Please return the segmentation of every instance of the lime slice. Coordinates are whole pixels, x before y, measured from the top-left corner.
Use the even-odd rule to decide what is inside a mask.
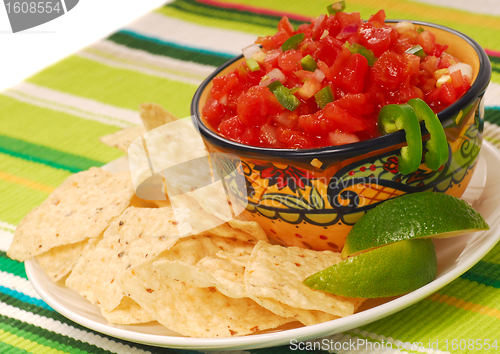
[[[470,232],[489,229],[488,225],[480,214],[465,202],[459,198],[442,193],[426,192],[407,194],[387,201],[370,210],[358,220],[349,233],[342,251],[343,258],[378,247],[404,240],[426,237],[440,238],[451,237]]]
[[[366,252],[350,258],[314,274],[304,280],[305,285],[314,289],[328,292],[337,295],[360,298],[375,298],[401,295],[412,291],[430,282],[435,278],[437,269],[437,259],[434,245],[431,239],[415,239],[395,243]]]

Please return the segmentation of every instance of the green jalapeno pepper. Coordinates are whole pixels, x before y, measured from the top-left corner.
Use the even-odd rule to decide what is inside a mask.
[[[299,99],[291,93],[289,89],[283,85],[280,81],[274,81],[267,86],[271,92],[272,92],[283,107],[293,112],[301,103]]]
[[[428,168],[432,170],[436,170],[438,169],[447,162],[449,155],[448,145],[445,133],[441,123],[437,116],[427,104],[421,99],[416,98],[408,100],[408,104],[412,107],[420,121],[424,121],[426,129],[430,132],[430,138],[426,143],[426,149],[428,150],[425,155],[425,163]]]
[[[317,64],[310,54],[307,55],[301,59],[301,65],[303,69],[309,71],[314,72],[317,68]]]
[[[329,103],[334,101],[334,95],[332,91],[330,86],[325,86],[324,88],[319,91],[314,95],[315,99],[316,102],[321,109],[322,109]]]
[[[305,33],[299,33],[290,37],[282,44],[281,49],[282,49],[284,53],[285,51],[298,48],[298,47],[305,37]]]
[[[345,10],[346,6],[345,1],[338,1],[340,2],[336,2],[328,6],[327,5],[327,10],[330,15],[334,14],[338,12],[342,12]]]
[[[414,172],[419,168],[422,156],[422,146],[421,133],[419,121],[412,107],[408,104],[394,105],[390,104],[383,107],[380,111],[378,118],[379,129],[385,134],[394,132],[403,129],[406,135],[407,146],[401,148],[398,166],[399,173],[408,174]]]
[[[349,42],[346,42],[345,45],[350,51],[352,55],[353,54],[357,53],[363,56],[367,59],[368,63],[368,64],[371,68],[377,60],[377,58],[374,54],[373,51],[360,44],[356,43],[349,44]]]

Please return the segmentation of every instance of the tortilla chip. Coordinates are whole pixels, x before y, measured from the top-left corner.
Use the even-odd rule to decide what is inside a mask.
[[[111,134],[100,137],[99,140],[106,145],[117,148],[123,152],[127,153],[130,145],[133,141],[141,136],[146,132],[145,126],[138,126],[128,127]]]
[[[263,242],[259,242],[255,247],[245,271],[245,284],[247,292],[253,297],[261,299],[271,299],[293,308],[308,310],[322,311],[334,316],[344,317],[354,313],[364,299],[356,299],[339,296],[320,291],[313,290],[302,283],[305,278],[342,260],[340,254],[329,251],[316,251],[294,247],[284,247]],[[266,307],[265,303],[260,304]]]
[[[63,245],[50,249],[49,251],[35,257],[36,261],[41,267],[49,278],[55,283],[71,272],[78,260],[83,253],[86,247],[89,247],[89,239],[86,240],[72,244]]]
[[[140,117],[145,127],[146,131],[150,131],[160,126],[179,119],[171,113],[164,109],[160,105],[153,103],[143,103],[139,105]]]
[[[174,331],[187,336],[207,338],[241,336],[280,326],[291,321],[262,308],[249,298],[234,299],[225,296],[213,287],[203,288],[194,287],[183,282],[172,279],[162,272],[154,271],[151,262],[128,269],[121,279],[125,292],[149,313],[156,317],[157,321]]]
[[[90,302],[95,305],[97,301],[89,282],[87,278],[85,273],[83,273],[84,269],[80,264],[85,262],[85,260],[91,252],[93,252],[97,244],[103,239],[103,235],[96,238],[88,239],[87,243],[68,277],[65,281],[65,285],[70,288],[77,291],[78,293]]]
[[[81,258],[66,281],[66,285],[80,292],[81,285],[87,282],[95,297],[95,304],[108,312],[119,306],[124,294],[120,285],[119,279],[126,269],[132,266],[140,264],[153,258],[176,243],[179,238],[176,222],[173,217],[172,208],[141,208],[129,207],[115,220],[111,224],[104,234],[103,239],[92,252]]]
[[[137,304],[135,301],[128,297],[123,297],[121,301],[120,305],[110,312],[101,309],[101,313],[109,323],[115,324],[119,324],[123,325],[145,323],[155,321],[154,317],[152,316]]]
[[[137,195],[134,195],[131,200],[130,205],[131,206],[141,208],[148,208],[171,207],[171,204],[169,200],[148,200],[137,197]]]
[[[227,297],[238,298],[249,297],[260,305],[283,317],[309,325],[329,321],[340,317],[320,311],[295,308],[281,303],[273,299],[256,297],[251,295],[251,291],[247,292],[245,284],[245,269],[248,265],[251,258],[252,247],[237,241],[230,241],[216,237],[190,238],[180,242],[162,255],[158,261],[154,262],[154,269],[174,279],[195,287],[214,287]]]
[[[88,238],[98,237],[107,227],[112,220],[119,215],[129,205],[134,192],[129,173],[125,172],[114,174],[99,168],[94,167],[89,170],[72,175],[61,184],[42,204],[31,211],[21,222],[16,229],[13,241],[8,251],[8,256],[19,261],[23,261],[46,252],[55,247],[80,242]]]
[[[254,245],[250,243],[245,242],[235,239],[213,236],[199,236],[187,238],[181,241],[169,250],[163,253],[158,261],[153,264],[154,268],[163,273],[176,280],[182,281],[196,287],[215,287],[225,295],[234,298],[241,298],[247,296],[244,286],[244,275],[245,265],[242,265],[238,260],[234,262],[231,258],[221,258],[217,256],[221,251],[226,254],[230,253],[234,255],[235,259],[245,257],[249,258]]]

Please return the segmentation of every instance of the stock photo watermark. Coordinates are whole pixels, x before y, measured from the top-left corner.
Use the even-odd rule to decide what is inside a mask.
[[[78,4],[79,0],[53,0],[49,1],[41,0],[18,1],[12,0],[4,0],[4,3],[7,14],[13,33],[20,32],[35,27],[53,20],[65,14],[72,9]]]

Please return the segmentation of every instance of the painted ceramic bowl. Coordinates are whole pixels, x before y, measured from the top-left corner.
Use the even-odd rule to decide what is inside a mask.
[[[257,221],[263,228],[271,239],[280,244],[322,250],[341,251],[350,228],[368,210],[388,199],[407,193],[426,191],[444,192],[460,198],[470,181],[481,148],[484,119],[483,96],[491,75],[491,65],[485,52],[475,41],[460,32],[438,25],[413,21],[417,25],[430,28],[436,36],[436,42],[449,44],[447,52],[473,68],[472,86],[460,99],[438,114],[446,133],[450,151],[449,159],[443,167],[436,171],[429,170],[423,163],[415,173],[404,175],[398,171],[398,157],[401,147],[406,145],[405,135],[402,131],[351,144],[314,149],[276,149],[248,146],[226,139],[210,129],[201,114],[201,110],[208,97],[214,77],[224,75],[231,71],[244,59],[237,57],[223,65],[204,81],[195,94],[191,107],[194,123],[201,134],[217,168],[228,176],[236,167],[244,177],[247,186],[228,186],[233,200],[238,200],[245,208],[242,216],[247,219]],[[427,131],[422,127],[424,140],[428,139]]]

